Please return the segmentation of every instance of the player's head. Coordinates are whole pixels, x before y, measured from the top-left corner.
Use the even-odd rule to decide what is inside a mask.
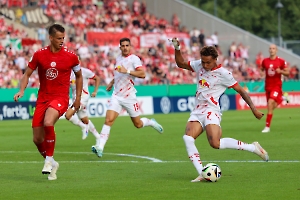
[[[64,41],[65,35],[65,31],[64,27],[58,24],[54,24],[50,26],[48,31],[49,35],[49,39],[51,44],[51,47],[55,49],[53,50],[57,50],[61,49],[62,46]]]
[[[218,52],[216,48],[212,46],[204,46],[200,51],[202,65],[205,70],[208,71],[209,71],[215,67],[217,67],[217,64]]]
[[[277,54],[277,46],[275,44],[271,44],[269,47],[269,51],[270,57],[275,57]]]
[[[122,53],[122,56],[126,56],[125,57],[129,55],[130,53],[131,47],[131,43],[129,38],[124,38],[120,39],[120,49]]]

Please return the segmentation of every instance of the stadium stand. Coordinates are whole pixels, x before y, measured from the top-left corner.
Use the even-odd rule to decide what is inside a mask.
[[[249,60],[248,49],[252,47],[246,47],[241,43],[237,44],[233,41],[227,52],[222,52],[218,46],[218,36],[216,32],[211,35],[205,34],[205,30],[198,30],[195,28],[189,32],[184,26],[180,24],[180,20],[175,13],[170,21],[163,18],[159,18],[146,11],[147,7],[145,3],[134,0],[131,6],[124,0],[42,0],[38,1],[30,0],[23,0],[19,1],[9,0],[2,0],[0,3],[1,8],[6,7],[22,7],[37,6],[43,9],[43,12],[48,16],[67,27],[67,37],[65,44],[69,49],[75,52],[80,56],[82,67],[86,67],[96,72],[101,78],[102,84],[105,85],[113,78],[114,59],[119,52],[118,45],[118,37],[112,39],[107,36],[118,34],[121,36],[126,36],[131,38],[133,46],[133,53],[139,56],[142,60],[146,69],[147,75],[145,79],[136,79],[136,84],[192,84],[196,82],[195,75],[188,71],[177,68],[174,59],[173,48],[166,38],[178,35],[182,36],[182,53],[191,60],[199,58],[200,45],[217,45],[219,52],[219,62],[233,73],[235,77],[238,81],[256,81],[261,79],[258,68],[263,57],[259,52],[255,61]],[[13,39],[22,39],[22,49],[17,49],[15,44],[8,42],[4,42],[0,43],[0,87],[10,88],[18,86],[18,82],[26,65],[32,53],[47,43],[44,36],[38,35],[39,41],[34,40],[37,38],[27,39],[26,31],[15,29],[13,25],[4,24],[3,15],[0,19],[0,39],[3,41],[10,41]],[[291,71],[290,79],[299,79],[299,69],[295,65]],[[30,79],[29,87],[38,87],[36,74]],[[157,43],[148,44],[148,39],[157,39]],[[39,33],[43,33],[44,26],[35,30]],[[109,39],[100,40],[98,34]]]

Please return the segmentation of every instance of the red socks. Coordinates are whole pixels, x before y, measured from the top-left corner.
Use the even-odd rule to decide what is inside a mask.
[[[46,152],[46,156],[53,156],[54,152],[56,137],[55,131],[54,130],[54,126],[45,126],[44,128],[45,132],[45,136],[44,140]]]
[[[38,144],[36,144],[38,150],[43,157],[46,158],[46,141],[45,139],[42,143]]]
[[[267,114],[266,123],[266,127],[270,127],[272,119],[273,114]]]

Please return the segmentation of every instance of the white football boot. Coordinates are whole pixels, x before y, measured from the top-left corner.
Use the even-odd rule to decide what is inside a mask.
[[[264,150],[258,142],[254,142],[252,143],[255,147],[255,149],[253,153],[254,153],[261,157],[264,161],[268,161],[269,159],[269,157],[267,151]]]
[[[59,167],[59,163],[55,161],[53,161],[52,167],[52,171],[51,172],[48,176],[48,180],[56,180],[57,178],[57,177],[56,173]]]
[[[152,127],[160,133],[163,133],[163,128],[155,119],[151,119],[151,121],[152,121],[154,125]]]
[[[270,128],[269,127],[265,127],[262,131],[262,133],[266,133],[270,132]]]
[[[44,166],[42,170],[42,174],[50,174],[52,169],[52,162],[47,160],[45,160],[45,162]]]
[[[190,181],[193,182],[199,182],[204,180],[204,179],[201,174],[198,176],[198,177]]]

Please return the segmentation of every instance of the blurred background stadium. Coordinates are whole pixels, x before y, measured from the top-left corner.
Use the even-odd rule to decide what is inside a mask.
[[[18,86],[18,82],[32,53],[43,46],[48,44],[47,26],[55,22],[64,25],[67,29],[67,37],[65,45],[81,57],[82,66],[89,68],[97,73],[102,79],[102,85],[107,84],[112,78],[112,72],[115,56],[119,53],[118,46],[119,37],[127,36],[131,38],[134,46],[133,52],[141,57],[147,70],[147,76],[145,80],[137,80],[137,84],[194,84],[196,80],[193,74],[177,68],[174,60],[173,49],[166,39],[175,36],[184,41],[183,53],[190,59],[199,59],[199,46],[204,45],[218,45],[220,54],[219,61],[227,68],[232,71],[238,81],[257,81],[261,80],[258,70],[262,58],[268,56],[269,41],[216,17],[222,13],[222,7],[218,7],[216,0],[202,1],[204,6],[209,3],[214,6],[214,15],[181,1],[175,0],[167,0],[163,1],[155,0],[71,0],[1,0],[0,21],[1,32],[0,37],[1,41],[0,46],[0,88],[14,88]],[[292,70],[288,79],[299,80],[298,64],[300,60],[299,56],[286,46],[289,38],[284,38],[278,54],[288,61]],[[273,1],[273,14],[268,22],[271,23],[271,18],[275,18],[269,26],[273,27],[273,37],[269,37],[271,41],[279,45],[277,29],[277,11],[275,7],[277,1]],[[29,87],[38,87],[38,79],[36,74],[31,80]],[[232,12],[242,6],[236,1],[236,5],[232,5]],[[248,22],[257,23],[249,15]],[[262,2],[256,2],[261,6]],[[285,6],[282,10],[288,10]]]

